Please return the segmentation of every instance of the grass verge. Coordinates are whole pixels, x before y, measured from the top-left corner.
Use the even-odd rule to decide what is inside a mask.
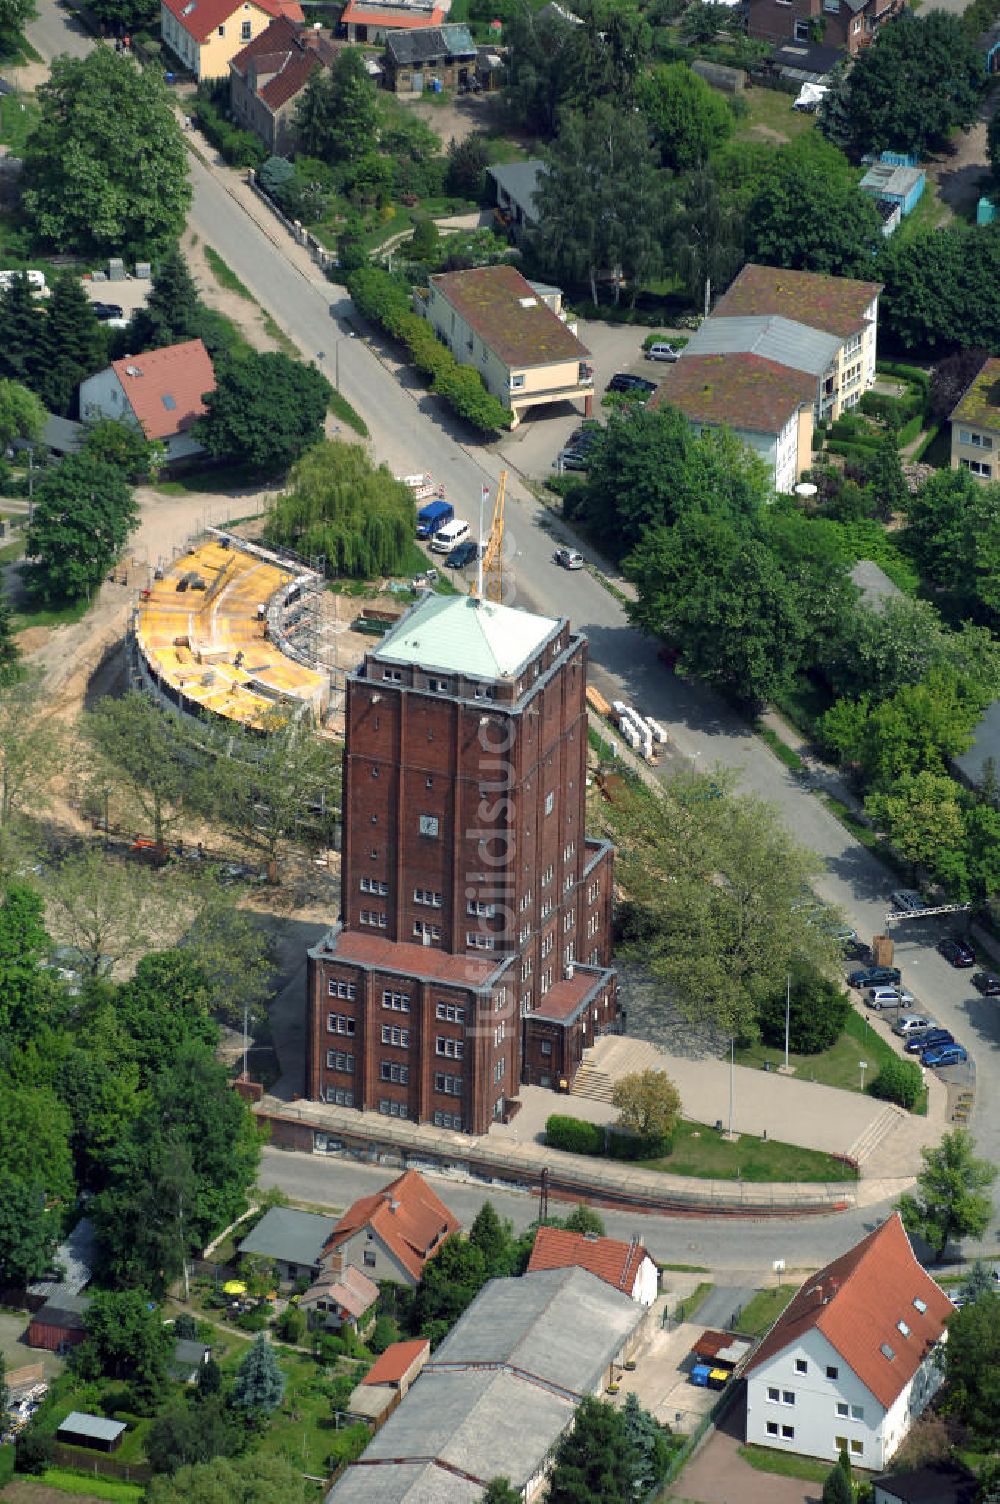
[[[40,1475],[20,1480],[31,1483],[36,1482],[55,1490],[77,1496],[112,1501],[112,1504],[130,1504],[143,1498],[145,1490],[140,1486],[83,1472],[76,1472],[60,1468],[48,1468]]]
[[[703,1281],[698,1284],[693,1292],[679,1303],[674,1313],[674,1320],[679,1323],[691,1320],[715,1286],[712,1281]]]
[[[739,1332],[754,1336],[763,1335],[790,1302],[796,1293],[796,1287],[792,1285],[759,1290],[739,1313],[737,1325]]]
[[[732,1142],[707,1125],[684,1121],[679,1124],[674,1134],[672,1151],[668,1156],[635,1162],[640,1167],[666,1173],[701,1178],[739,1180],[754,1182],[817,1183],[854,1181],[857,1174],[850,1165],[828,1153],[743,1133]]]
[[[793,748],[789,747],[771,727],[757,720],[754,728],[757,734],[784,765],[793,771],[801,771],[804,765],[801,757]]]
[[[367,424],[343,395],[337,390],[332,390],[328,405],[329,409],[337,419],[348,426],[361,437],[366,438],[370,435]]]
[[[82,620],[89,608],[90,603],[86,598],[59,606],[47,607],[42,605],[34,606],[29,603],[13,613],[12,626],[16,633],[31,627],[53,627],[72,624]]]
[[[204,249],[205,258],[217,282],[226,290],[232,292],[243,299],[256,305],[258,301],[237,275],[214,249],[206,245]]]
[[[756,1470],[823,1484],[830,1471],[831,1465],[794,1454],[782,1452],[770,1448],[755,1446],[740,1446],[738,1450],[741,1457]]]
[[[6,95],[0,98],[0,139],[9,149],[9,154],[14,157],[22,156],[25,144],[36,124],[40,113],[39,108],[32,99],[26,99],[16,95]]]
[[[662,1263],[657,1266],[662,1271],[688,1273],[710,1273],[708,1267],[695,1264],[675,1263]]]

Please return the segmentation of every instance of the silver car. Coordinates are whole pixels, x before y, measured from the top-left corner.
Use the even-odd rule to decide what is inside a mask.
[[[902,1037],[913,1037],[938,1027],[937,1022],[928,1015],[920,1014],[907,1014],[899,1017],[892,1027],[893,1032]]]

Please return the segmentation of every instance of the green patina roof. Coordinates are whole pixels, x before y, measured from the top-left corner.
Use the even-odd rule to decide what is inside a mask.
[[[984,364],[979,373],[951,414],[951,422],[966,422],[1000,430],[1000,358],[990,358]]]
[[[377,660],[418,665],[424,669],[457,672],[484,679],[512,678],[560,625],[558,620],[467,596],[428,596],[412,608],[384,638],[372,656]]]

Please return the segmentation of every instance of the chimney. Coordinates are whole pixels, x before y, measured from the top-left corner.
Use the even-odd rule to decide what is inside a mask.
[[[332,1249],[325,1262],[328,1272],[336,1278],[340,1278],[343,1273],[343,1253],[342,1248],[338,1248]]]

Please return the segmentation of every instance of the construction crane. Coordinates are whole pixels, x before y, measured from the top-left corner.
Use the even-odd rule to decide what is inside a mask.
[[[483,486],[480,519],[480,545],[481,554],[475,583],[470,587],[470,594],[502,603],[503,578],[502,573],[504,533],[504,510],[507,473],[506,469],[501,472],[494,501],[492,521],[488,537],[484,545],[482,536],[485,508],[489,493],[489,486]]]

